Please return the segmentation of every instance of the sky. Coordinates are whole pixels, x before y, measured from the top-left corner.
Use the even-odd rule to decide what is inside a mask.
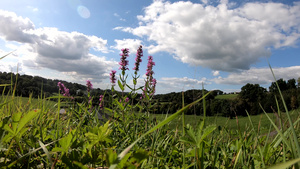
[[[227,93],[238,91],[247,83],[258,84],[267,89],[274,80],[269,65],[270,64],[277,79],[287,80],[300,77],[300,1],[276,0],[262,0],[258,1],[248,0],[194,0],[190,1],[162,0],[63,0],[0,0],[0,57],[12,51],[14,52],[0,61],[0,71],[11,72],[53,79],[58,79],[81,84],[86,84],[86,80],[90,80],[95,88],[106,89],[111,89],[109,73],[113,70],[117,70],[117,74],[121,73],[119,69],[120,53],[122,48],[130,49],[127,84],[131,85],[137,48],[142,44],[144,53],[140,67],[138,85],[143,86],[147,66],[147,59],[149,55],[153,56],[154,66],[154,77],[157,81],[156,94],[185,91],[191,89],[202,89],[202,83],[205,89],[210,90],[218,89]]]

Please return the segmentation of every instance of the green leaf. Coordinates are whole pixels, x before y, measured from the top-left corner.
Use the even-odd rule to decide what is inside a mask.
[[[125,149],[118,155],[119,160],[121,160],[130,150],[136,143],[149,134],[167,124],[174,119],[179,116],[195,104],[199,102],[205,98],[206,96],[210,94],[210,92],[206,93],[204,96],[197,100],[191,103],[179,110],[178,111],[167,118],[159,123],[155,126],[151,128],[151,129],[136,140],[130,145]],[[117,167],[117,163],[115,163],[109,167],[111,168],[109,169],[113,169]]]
[[[9,116],[7,116],[3,118],[1,122],[0,120],[0,136],[2,136],[4,131],[4,126],[8,124],[8,122],[11,117]],[[11,130],[10,127],[9,129]]]
[[[284,137],[288,137],[287,136],[291,131],[293,127],[297,125],[298,122],[300,122],[300,118],[296,120],[293,124],[293,126],[291,126],[283,133]],[[273,147],[277,147],[281,144],[282,140],[282,138],[281,136],[278,140],[276,139],[272,140],[275,141],[277,142],[273,145]]]
[[[133,87],[132,89],[127,83],[126,86],[132,91],[133,91]]]
[[[0,84],[0,87],[11,86],[11,84]]]
[[[136,85],[137,84],[137,80],[135,79],[133,79],[133,84]]]
[[[195,145],[196,144],[195,140],[193,140],[189,137],[183,137],[179,139],[181,140],[180,141],[188,144]]]
[[[39,143],[43,150],[45,152],[50,163],[49,166],[52,166],[52,162],[53,163],[49,152],[44,144],[39,140]]]
[[[196,133],[197,138],[197,142],[199,140],[202,134],[203,129],[205,121],[204,123],[204,120],[200,122],[197,127],[198,127],[197,134]]]
[[[124,91],[124,87],[121,82],[122,81],[118,80],[118,85],[121,90]]]
[[[7,54],[1,57],[0,60],[4,59],[5,57],[9,55],[15,51],[17,51],[15,50],[11,52],[10,52]]]
[[[197,140],[198,144],[197,142],[198,146],[200,146],[201,142],[211,133],[217,128],[216,125],[209,125],[211,126],[207,126],[203,131],[203,134],[201,136],[199,140]]]
[[[116,152],[111,149],[109,149],[106,154],[107,154],[108,160],[108,161],[110,165],[115,163],[118,162],[118,156]]]
[[[262,104],[259,104],[266,116],[269,120],[278,133],[281,137],[281,138],[283,141],[287,146],[290,150],[292,150],[290,145],[287,139],[283,134],[282,132],[273,121],[268,115],[265,111],[261,105]]]
[[[16,164],[16,163],[20,161],[26,157],[31,155],[40,150],[41,149],[43,148],[41,147],[36,149],[35,149],[18,158],[18,159],[8,165],[8,168],[10,168]],[[54,141],[45,145],[46,147],[57,142],[57,141],[58,140]]]
[[[68,136],[66,136],[60,140],[59,139],[59,143],[61,147],[64,151],[62,151],[66,153],[68,151],[72,144],[73,140],[74,140],[76,139],[75,134],[76,130],[77,129],[73,130],[66,135]]]
[[[125,165],[127,161],[131,155],[133,153],[129,152],[131,153],[126,154],[122,160],[118,163],[118,168],[125,168]]]
[[[16,130],[17,132],[17,128],[22,115],[22,113],[20,112],[16,113],[15,112],[12,116],[12,129],[15,135],[17,133]]]
[[[64,152],[64,149],[60,147],[55,147],[51,150],[54,152]]]
[[[270,63],[269,66],[271,70],[273,77],[276,83],[277,88],[279,92],[283,105],[285,109],[286,114],[288,118],[289,124],[292,125],[293,125],[293,123],[291,117],[290,117],[288,109],[283,96],[278,84],[274,73],[272,69]],[[296,132],[294,128],[291,128],[293,139],[294,144],[292,145],[296,147],[295,149],[290,149],[296,154],[297,152],[297,156],[300,157],[300,146],[297,136]]]
[[[2,106],[7,105],[5,104],[9,104],[7,103],[14,101],[12,100],[14,99],[10,100],[0,104],[0,108],[2,108]]]
[[[195,145],[196,145],[196,137],[195,133],[193,129],[190,125],[191,124],[187,124],[186,130],[186,134],[192,139],[188,139]]]
[[[40,110],[34,110],[27,113],[27,114],[23,116],[19,122],[17,132],[16,130],[16,134],[20,132],[19,131],[23,129],[23,127],[35,117],[36,117],[39,112],[40,114]]]
[[[145,150],[141,149],[139,150],[138,150],[135,152],[133,154],[132,160],[130,160],[130,161],[134,160],[138,162],[138,163],[142,163],[141,162],[149,157],[149,152]]]
[[[300,158],[296,158],[298,159],[294,159],[284,163],[278,164],[275,165],[267,168],[268,169],[281,169],[290,167],[290,166],[299,162],[300,162]]]
[[[85,166],[81,163],[76,161],[73,161],[73,165],[74,164],[78,166],[82,169],[88,169],[90,168]]]
[[[122,102],[119,102],[118,98],[114,99],[114,102],[118,105],[121,110],[124,110],[124,107]]]

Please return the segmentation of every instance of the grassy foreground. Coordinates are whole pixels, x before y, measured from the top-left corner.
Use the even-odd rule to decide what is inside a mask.
[[[96,114],[97,109],[90,110],[88,104],[73,103],[62,96],[57,96],[56,104],[48,99],[24,99],[17,97],[1,96],[0,147],[0,168],[99,168],[103,167],[120,168],[263,168],[283,163],[287,166],[294,165],[295,169],[300,167],[296,164],[299,160],[297,146],[299,142],[300,129],[299,122],[299,109],[292,114],[294,126],[292,127],[288,124],[286,114],[281,114],[279,119],[270,114],[249,117],[238,118],[238,124],[235,119],[229,119],[222,117],[205,117],[185,116],[185,128],[182,127],[183,111],[172,115],[152,115],[131,113],[126,115],[124,119],[118,118],[111,118],[106,122],[99,121]],[[58,114],[60,105],[62,103],[70,105],[65,114]],[[278,122],[285,124],[276,133],[272,134],[275,129],[268,117],[278,126]],[[296,132],[299,140],[293,140],[292,129]],[[127,148],[128,152],[124,153]]]

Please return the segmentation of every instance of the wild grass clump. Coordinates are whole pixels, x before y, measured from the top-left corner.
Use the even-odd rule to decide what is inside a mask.
[[[14,87],[18,79],[12,79],[10,84],[2,84],[5,90],[9,90],[8,95],[3,94],[0,98],[0,168],[123,168],[268,168],[299,168],[300,156],[299,140],[300,140],[299,110],[280,112],[279,105],[276,114],[276,121],[265,112],[265,116],[269,119],[268,123],[260,120],[257,127],[252,116],[248,116],[248,126],[241,125],[242,121],[237,116],[234,129],[226,123],[222,125],[216,120],[209,120],[205,115],[205,97],[211,93],[203,94],[201,98],[188,105],[182,104],[182,109],[169,115],[165,115],[161,118],[151,118],[151,112],[154,107],[153,99],[156,85],[153,69],[154,64],[152,56],[148,58],[147,72],[144,87],[137,86],[139,78],[139,65],[143,56],[142,47],[138,48],[132,84],[128,83],[126,72],[128,68],[129,49],[122,49],[120,67],[121,72],[118,79],[115,70],[111,70],[111,94],[106,93],[96,97],[91,95],[92,81],[87,81],[87,95],[82,98],[83,102],[76,102],[77,98],[70,96],[68,90],[62,83],[58,83],[58,95],[45,98],[42,93],[38,100],[30,97],[26,100],[16,96]],[[185,115],[185,111],[195,104],[202,101],[204,106],[204,116],[195,118],[192,124]],[[120,88],[121,92],[115,90],[116,85]],[[93,105],[93,100],[98,101],[98,105]],[[132,92],[124,92],[127,87]],[[180,125],[175,123],[175,119],[180,121]],[[283,98],[275,98],[274,100],[280,99],[284,102]],[[290,113],[295,113],[292,117]],[[262,126],[267,129],[262,130]]]

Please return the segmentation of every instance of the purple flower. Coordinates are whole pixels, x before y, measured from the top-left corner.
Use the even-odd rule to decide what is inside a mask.
[[[58,86],[60,91],[62,92],[60,93],[64,95],[62,96],[70,96],[69,89],[65,87],[63,83],[59,82],[58,81]]]
[[[129,102],[129,98],[127,97],[125,100],[125,102]]]
[[[99,98],[99,103],[100,101],[99,105],[101,110],[103,109],[103,95],[100,95]]]
[[[157,80],[153,78],[151,82],[153,83],[151,83],[152,87],[152,91],[151,95],[154,95],[156,90],[155,91],[157,81],[155,81]]]
[[[135,67],[132,69],[135,70],[135,73],[136,75],[138,70],[139,72],[139,66],[142,61],[141,58],[143,55],[143,53],[142,46],[140,46],[137,51],[136,58],[135,59],[136,63],[135,61]]]
[[[116,72],[115,70],[112,70],[110,74],[110,78],[112,85],[115,85],[116,81],[116,80],[115,76]]]
[[[122,53],[119,55],[121,56],[119,64],[120,65],[119,69],[123,70],[121,71],[129,70],[128,67],[127,68],[129,62],[127,61],[129,60],[126,60],[129,55],[129,49],[125,48],[126,49],[121,49]]]
[[[153,62],[153,57],[152,56],[148,56],[148,61],[146,73],[146,76],[149,77],[150,84],[152,81],[152,76],[154,73],[152,69],[155,64],[155,62]]]
[[[86,83],[87,87],[87,91],[90,92],[93,86],[90,80],[85,81],[88,83]]]
[[[148,92],[151,96],[154,95],[155,91],[156,83],[156,79],[153,79],[153,73],[154,75],[153,69],[152,71],[154,64],[155,66],[155,62],[153,62],[153,58],[152,56],[148,56],[148,61],[146,73],[147,79],[145,86],[142,93],[142,98],[146,98],[145,97],[146,92],[148,95]]]

